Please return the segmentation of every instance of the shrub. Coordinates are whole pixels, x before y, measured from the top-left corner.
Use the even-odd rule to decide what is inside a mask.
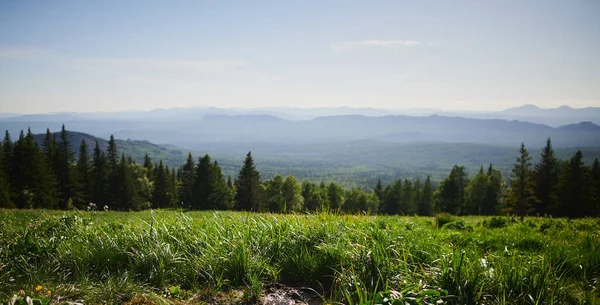
[[[456,221],[456,218],[450,214],[448,213],[439,213],[434,216],[435,218],[435,223],[437,228],[440,228],[444,226],[445,224],[450,223]]]
[[[489,221],[485,221],[484,224],[484,226],[491,229],[494,228],[502,228],[507,226],[508,224],[508,220],[502,217],[498,217],[494,216],[489,219]]]

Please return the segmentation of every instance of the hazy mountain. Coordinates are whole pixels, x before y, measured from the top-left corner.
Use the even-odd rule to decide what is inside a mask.
[[[363,140],[376,140],[400,143],[423,142],[474,143],[500,145],[514,147],[523,142],[529,147],[542,147],[549,136],[556,147],[598,146],[600,142],[600,133],[596,124],[590,122],[556,128],[546,125],[511,120],[493,119],[479,119],[433,115],[424,117],[398,115],[373,117],[358,115],[327,116],[306,120],[290,120],[267,114],[251,115],[206,114],[199,118],[192,115],[179,117],[175,116],[168,120],[165,113],[161,119],[105,119],[95,118],[68,120],[60,122],[50,121],[31,120],[27,117],[0,120],[0,128],[9,130],[15,137],[20,130],[30,127],[34,133],[44,133],[47,127],[54,131],[59,130],[62,123],[69,129],[88,133],[101,138],[107,138],[112,134],[121,139],[146,140],[154,143],[167,144],[175,144],[186,147],[208,146],[225,143],[266,143],[289,144],[329,143]]]

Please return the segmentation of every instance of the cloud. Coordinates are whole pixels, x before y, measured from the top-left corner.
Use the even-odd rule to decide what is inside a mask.
[[[346,51],[360,48],[369,47],[382,47],[384,48],[393,47],[397,48],[402,47],[433,46],[437,46],[440,44],[429,42],[425,42],[414,40],[362,40],[358,41],[350,41],[331,44],[331,48],[337,52],[342,51]]]

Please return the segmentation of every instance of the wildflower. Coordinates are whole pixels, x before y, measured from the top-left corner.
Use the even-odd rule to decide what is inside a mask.
[[[19,294],[18,292],[19,295],[24,295],[25,293],[23,289],[19,290]]]
[[[49,296],[52,294],[51,290],[49,290],[45,293]]]
[[[109,209],[110,208],[106,205],[103,207],[104,211],[108,211]]]
[[[39,292],[40,291],[44,288],[43,287],[42,285],[38,285],[37,287],[36,285],[35,291]]]

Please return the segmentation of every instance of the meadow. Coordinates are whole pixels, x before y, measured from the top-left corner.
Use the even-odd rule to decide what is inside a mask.
[[[0,210],[0,303],[26,303],[26,298],[31,297],[34,304],[62,304],[69,302],[92,304],[265,304],[265,293],[273,287],[293,287],[318,298],[317,303],[338,304],[600,304],[598,281],[600,273],[600,219],[575,220],[526,217],[523,222],[511,217],[453,217],[445,214],[434,217],[413,217],[318,214],[312,215],[287,215],[208,211],[202,212],[186,212],[166,210],[135,212],[68,212],[41,210]],[[278,304],[293,304],[301,300],[297,299]]]

